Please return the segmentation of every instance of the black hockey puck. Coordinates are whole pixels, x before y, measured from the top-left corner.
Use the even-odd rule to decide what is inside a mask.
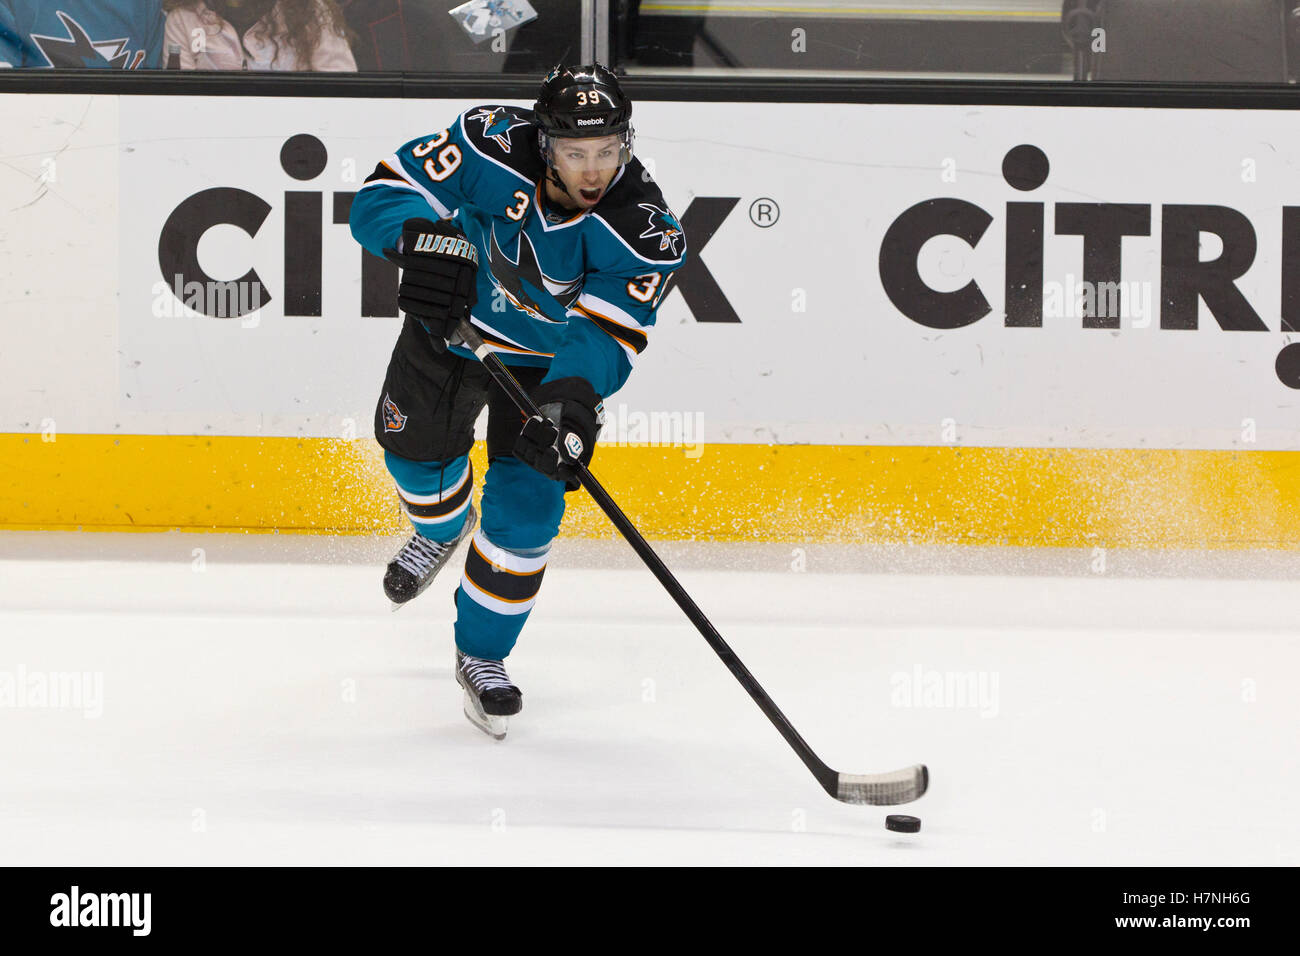
[[[921,825],[921,821],[919,817],[904,815],[888,815],[885,822],[886,828],[893,831],[912,833],[919,832]]]

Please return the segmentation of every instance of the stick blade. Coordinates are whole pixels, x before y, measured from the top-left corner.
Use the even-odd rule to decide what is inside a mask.
[[[916,800],[927,791],[929,780],[928,769],[923,765],[916,765],[897,771],[871,775],[837,774],[836,799],[851,804],[879,806],[890,806],[908,803]]]

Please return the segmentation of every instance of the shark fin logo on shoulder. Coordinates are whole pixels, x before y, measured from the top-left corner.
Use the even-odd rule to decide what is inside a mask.
[[[487,138],[494,140],[506,153],[511,152],[509,132],[516,127],[527,125],[526,121],[518,118],[503,108],[495,109],[481,109],[467,118],[472,121],[478,121],[483,123],[483,135]]]
[[[677,218],[668,210],[649,203],[639,203],[639,207],[649,213],[649,224],[647,229],[640,234],[640,238],[650,238],[659,237],[659,252],[670,251],[675,257],[680,254],[678,244],[683,241],[683,229]]]

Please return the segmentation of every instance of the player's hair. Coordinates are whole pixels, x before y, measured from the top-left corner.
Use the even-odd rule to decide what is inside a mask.
[[[325,30],[344,37],[350,36],[338,0],[264,0],[260,5],[265,14],[274,10],[276,17],[271,21],[277,30],[268,37],[275,44],[277,57],[280,44],[285,43],[292,48],[296,58],[298,71],[311,70],[311,61]],[[201,0],[163,0],[164,13],[181,8],[195,10],[206,5],[212,13],[219,16],[219,12]]]

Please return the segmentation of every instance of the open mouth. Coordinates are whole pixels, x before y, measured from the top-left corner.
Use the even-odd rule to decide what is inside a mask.
[[[580,195],[585,201],[594,203],[599,199],[603,191],[600,187],[588,189],[586,188],[580,188]]]

